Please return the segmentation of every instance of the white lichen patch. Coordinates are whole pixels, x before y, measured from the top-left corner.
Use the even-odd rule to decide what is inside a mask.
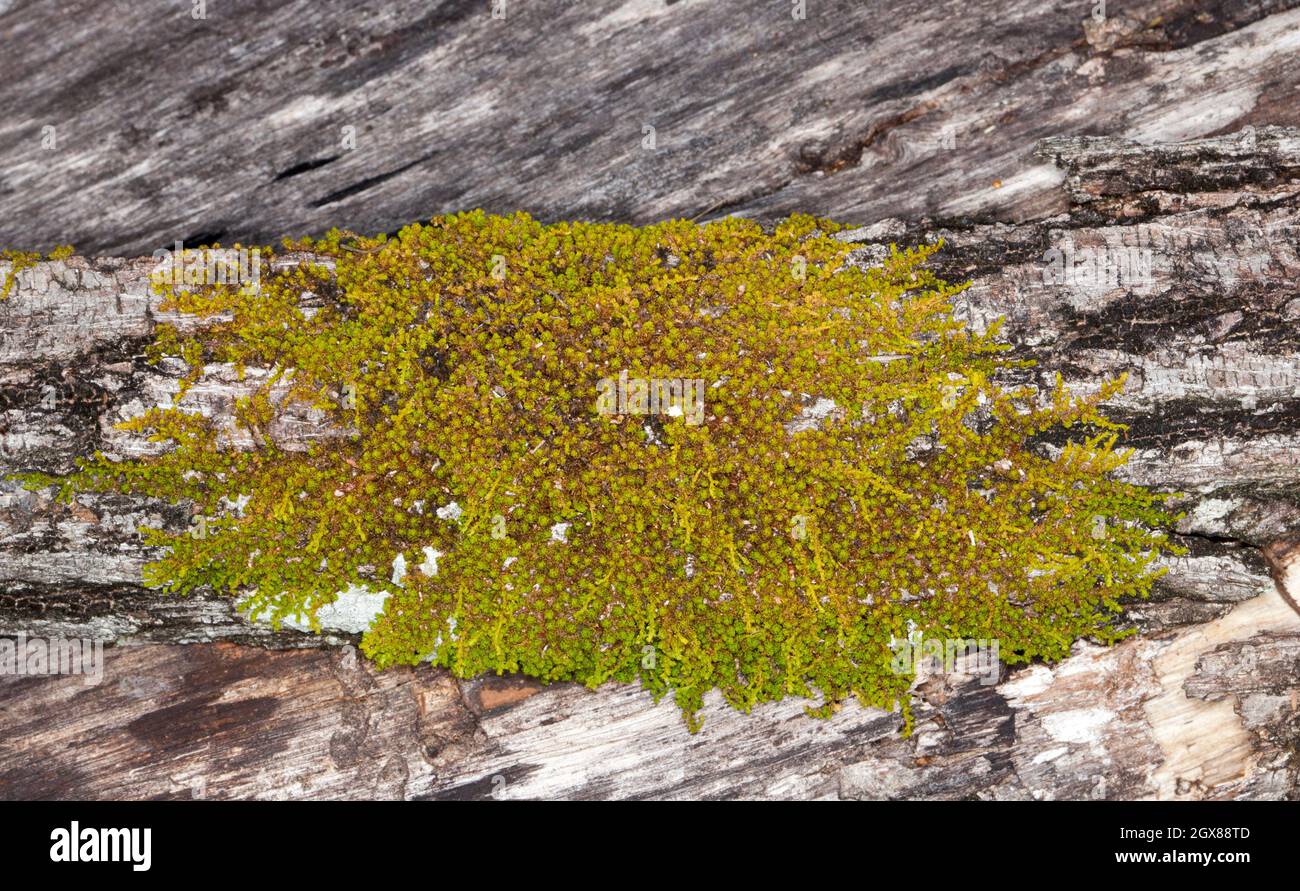
[[[839,407],[834,400],[819,396],[812,404],[803,408],[798,416],[784,425],[786,432],[792,435],[799,432],[816,429],[820,423],[837,412]]]
[[[1032,665],[1018,671],[1013,674],[1011,679],[998,686],[998,691],[1009,700],[1016,700],[1031,697],[1048,689],[1054,677],[1053,671],[1045,665]]]
[[[243,494],[239,494],[233,497],[227,496],[223,496],[219,502],[224,510],[237,517],[244,517],[244,510],[251,500],[251,495]]]
[[[389,592],[376,592],[363,585],[350,585],[346,590],[338,593],[334,602],[321,607],[316,614],[321,630],[350,633],[362,633],[368,630],[376,617],[382,613],[389,596]],[[312,630],[310,620],[302,613],[283,619],[285,626],[304,632]],[[248,620],[256,624],[269,624],[269,618],[262,612],[255,615],[245,613]],[[236,605],[239,611],[244,612],[243,605]]]
[[[1241,500],[1236,498],[1215,498],[1211,497],[1199,500],[1180,524],[1184,531],[1217,530],[1223,526],[1222,522],[1233,511],[1241,505]]]
[[[424,561],[418,568],[420,572],[426,576],[431,577],[437,574],[438,570],[438,559],[443,553],[430,546],[425,546],[422,550],[425,557]]]
[[[1045,730],[1051,738],[1061,742],[1095,744],[1100,743],[1106,726],[1116,717],[1115,712],[1107,708],[1093,707],[1059,712],[1042,716],[1041,720]]]

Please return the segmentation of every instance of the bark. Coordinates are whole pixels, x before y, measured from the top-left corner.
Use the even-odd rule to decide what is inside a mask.
[[[522,677],[455,678],[430,668],[375,671],[355,652],[355,624],[343,615],[326,635],[271,630],[236,615],[224,597],[166,598],[140,588],[139,525],[185,526],[187,509],[147,499],[85,495],[71,507],[0,482],[0,633],[107,641],[102,684],[75,677],[0,677],[0,797],[305,797],[1300,798],[1300,618],[1292,609],[1300,584],[1300,294],[1300,133],[1294,104],[1296,11],[1284,3],[1210,6],[1168,0],[1079,25],[1088,13],[1018,2],[954,17],[902,2],[889,23],[852,4],[821,19],[738,28],[735,3],[622,15],[609,3],[493,23],[476,4],[435,9],[436,27],[401,27],[401,10],[344,30],[325,15],[263,14],[315,47],[278,66],[272,41],[247,46],[241,73],[201,87],[219,24],[194,24],[175,60],[110,77],[95,54],[64,53],[37,66],[29,45],[0,67],[26,74],[0,106],[75,80],[61,111],[72,130],[106,137],[149,188],[114,179],[105,154],[26,154],[17,134],[40,124],[28,109],[0,137],[6,207],[0,240],[46,247],[63,240],[134,255],[203,232],[257,240],[337,224],[372,231],[462,205],[637,220],[734,212],[770,217],[796,209],[869,223],[850,234],[868,263],[890,244],[945,239],[934,263],[950,279],[972,281],[959,310],[977,328],[1000,317],[1015,352],[1038,363],[1027,375],[1085,390],[1121,372],[1130,378],[1109,413],[1128,424],[1129,479],[1183,494],[1186,557],[1172,562],[1153,599],[1128,608],[1136,636],[1108,649],[1081,642],[1064,663],[1005,669],[991,685],[970,668],[917,680],[915,735],[902,737],[900,716],[848,704],[827,721],[805,719],[796,699],[737,714],[711,695],[700,734],[688,735],[674,706],[627,685],[542,687]],[[146,366],[139,353],[161,315],[146,288],[150,260],[77,257],[24,270],[0,312],[0,474],[29,469],[64,472],[93,449],[133,456],[153,447],[111,426],[169,397],[180,372]],[[158,131],[128,133],[134,88],[109,107],[95,100],[127,77],[156,84],[173,75],[192,90],[160,106]],[[214,372],[195,393],[208,412],[224,418],[241,384]],[[348,154],[331,148],[348,119],[383,131]],[[726,63],[685,50],[696,32],[725,32]],[[286,443],[331,433],[305,413],[273,432]],[[102,36],[126,60],[146,29],[119,28]],[[464,81],[423,78],[448,56],[465,61]],[[571,67],[554,54],[558,34],[583,34]],[[29,26],[26,8],[0,13],[0,26],[20,37]],[[218,188],[238,195],[227,219],[211,222]],[[296,100],[279,88],[284,65],[305,77]],[[641,155],[642,122],[656,124],[660,148]],[[270,118],[278,125],[244,146],[239,135]],[[504,153],[499,167],[474,162],[490,148]],[[1082,130],[1119,136],[1035,138]]]
[[[271,653],[247,645],[308,649],[352,640],[346,629],[321,637],[250,624],[219,597],[169,599],[138,588],[143,550],[132,531],[140,522],[186,524],[186,510],[142,499],[85,496],[69,507],[7,483],[0,506],[4,633],[99,638],[118,644],[108,651],[104,684],[86,685],[82,677],[4,679],[10,733],[0,745],[0,780],[7,796],[479,796],[1118,797],[1293,797],[1299,788],[1295,755],[1300,620],[1283,599],[1300,513],[1296,399],[1300,357],[1294,326],[1300,132],[1262,127],[1256,131],[1182,144],[1145,146],[1114,139],[1056,139],[1038,147],[1067,171],[1068,213],[1027,223],[950,225],[891,220],[847,234],[867,263],[890,241],[946,240],[937,262],[947,276],[972,280],[961,308],[976,327],[1001,316],[1014,349],[1039,363],[1031,375],[1061,375],[1081,390],[1126,370],[1131,379],[1111,411],[1129,421],[1130,479],[1185,493],[1187,557],[1172,562],[1155,598],[1128,611],[1140,635],[1108,649],[1083,643],[1060,665],[1005,670],[996,685],[970,673],[931,674],[917,681],[917,733],[902,738],[898,715],[847,705],[827,722],[800,718],[805,703],[787,700],[741,716],[711,696],[700,736],[687,735],[674,708],[633,687],[539,686],[526,679],[490,677],[461,682],[430,668],[376,673],[351,648]],[[165,400],[179,373],[140,362],[138,348],[159,315],[145,287],[148,262],[75,258],[22,271],[4,314],[5,469],[64,470],[92,448],[140,455],[150,444],[110,429],[112,422]],[[215,373],[197,395],[206,412],[227,413],[240,383]],[[305,417],[275,432],[285,442],[327,432]]]
[[[305,0],[207,4],[207,19],[194,20],[190,4],[129,4],[115,11],[111,29],[87,13],[52,17],[46,3],[17,4],[0,15],[5,50],[0,136],[0,246],[47,249],[69,241],[88,253],[135,257],[181,240],[259,243],[336,226],[373,234],[434,214],[479,206],[501,213],[524,209],[546,219],[593,218],[635,222],[736,212],[773,217],[798,211],[869,223],[890,217],[979,215],[1018,220],[1064,209],[1063,196],[1032,147],[1041,138],[1069,132],[1171,141],[1266,124],[1299,126],[1296,0],[1129,0],[1109,3],[1105,20],[1093,19],[1094,1],[970,0],[957,6],[914,0],[813,0],[797,21],[790,2],[508,1],[504,18],[494,18],[489,0],[397,0],[361,12]]]

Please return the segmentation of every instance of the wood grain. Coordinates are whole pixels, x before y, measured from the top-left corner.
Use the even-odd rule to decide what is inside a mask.
[[[1123,135],[1145,141],[1179,140],[1263,124],[1299,125],[1300,15],[1293,1],[1138,0],[1111,4],[1108,19],[1095,22],[1087,0],[811,1],[798,21],[789,2],[755,4],[737,0],[620,0],[507,2],[505,18],[493,18],[490,0],[401,1],[360,7],[344,2],[242,0],[207,4],[207,19],[194,21],[190,4],[151,0],[103,8],[89,0],[44,0],[10,6],[0,16],[5,53],[0,65],[0,246],[47,249],[70,241],[88,254],[142,255],[180,240],[261,243],[333,227],[380,233],[436,213],[480,206],[499,213],[523,209],[545,219],[591,218],[638,222],[736,212],[764,217],[809,211],[867,225],[885,218],[958,217],[1022,220],[1064,207],[1050,171],[1032,152],[1037,139],[1062,134]],[[643,148],[646,126],[655,127],[655,147]],[[54,127],[54,148],[43,148],[44,127]],[[345,127],[353,128],[355,148],[344,147]]]
[[[1110,413],[1128,424],[1129,479],[1183,493],[1185,558],[1173,561],[1154,598],[1127,611],[1138,636],[1109,649],[1081,643],[1064,663],[1006,670],[994,685],[960,672],[918,680],[916,734],[902,738],[899,716],[847,705],[826,722],[804,718],[799,700],[766,705],[745,717],[709,697],[700,735],[687,735],[673,706],[631,687],[540,686],[522,677],[456,679],[430,668],[375,673],[344,629],[317,636],[251,624],[217,596],[168,599],[140,588],[140,524],[186,525],[186,509],[143,498],[83,497],[70,506],[0,481],[0,635],[57,635],[108,641],[104,680],[0,676],[0,798],[267,797],[1298,798],[1297,536],[1300,532],[1300,129],[1300,12],[1290,3],[1137,2],[1094,22],[1088,3],[811,3],[802,23],[783,4],[602,2],[513,4],[495,21],[487,3],[387,4],[382,11],[331,4],[211,3],[209,20],[194,23],[185,4],[113,6],[114,28],[99,28],[81,3],[1,5],[0,244],[45,248],[71,240],[87,254],[25,270],[0,310],[0,474],[31,468],[63,473],[94,448],[129,456],[152,446],[111,426],[169,398],[179,370],[146,366],[139,353],[161,315],[146,287],[150,251],[176,241],[259,241],[338,226],[373,232],[464,206],[633,222],[737,213],[766,218],[804,210],[864,224],[850,236],[867,264],[890,245],[944,238],[934,264],[947,278],[972,281],[958,309],[977,328],[999,319],[1015,352],[1038,363],[1025,377],[1086,390],[1121,372],[1130,376]],[[195,393],[205,412],[225,418],[240,382],[214,367]],[[332,433],[306,413],[273,432],[286,444]],[[1052,256],[1095,260],[1058,276]],[[339,146],[343,126],[357,127],[356,149]],[[44,125],[56,126],[57,147],[41,149]],[[642,148],[645,124],[655,126],[656,149]]]

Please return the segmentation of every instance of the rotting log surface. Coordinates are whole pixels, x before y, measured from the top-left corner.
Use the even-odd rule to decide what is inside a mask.
[[[1111,3],[1107,19],[1094,21],[1087,0],[974,0],[953,5],[915,0],[816,0],[797,21],[788,2],[628,0],[510,2],[504,19],[494,19],[488,0],[398,0],[360,10],[346,0],[246,0],[207,4],[207,19],[194,21],[189,3],[135,2],[113,9],[113,28],[62,0],[0,5],[0,246],[46,250],[69,241],[90,255],[144,256],[177,240],[256,243],[338,227],[381,233],[436,213],[480,206],[494,212],[527,211],[545,220],[587,218],[641,223],[730,212],[780,217],[796,211],[865,222],[976,214],[1019,220],[1065,208],[1048,166],[1032,154],[1037,139],[1063,134],[1123,135],[1144,141],[1184,139],[1266,124],[1300,126],[1300,11],[1295,0],[1129,0]]]
[[[801,700],[767,705],[744,717],[710,696],[701,735],[688,736],[674,707],[628,686],[542,688],[522,678],[482,678],[462,683],[430,668],[376,673],[350,649],[288,650],[346,641],[249,625],[221,598],[168,599],[138,588],[144,552],[132,531],[141,522],[187,523],[186,511],[142,499],[83,497],[71,508],[7,483],[0,500],[0,632],[98,637],[132,645],[110,648],[104,684],[87,687],[81,678],[6,678],[0,786],[7,796],[696,796],[987,797],[1296,796],[1300,785],[1295,759],[1300,619],[1286,606],[1270,571],[1285,583],[1300,517],[1296,483],[1300,472],[1300,337],[1295,332],[1300,131],[1263,128],[1188,144],[1141,146],[1113,139],[1051,139],[1038,149],[1068,172],[1069,212],[1040,221],[952,226],[887,221],[849,233],[867,263],[889,242],[945,238],[937,262],[947,276],[973,280],[959,308],[977,327],[1000,315],[1016,352],[1039,363],[1030,374],[1084,389],[1125,370],[1131,380],[1111,412],[1130,423],[1131,479],[1186,493],[1187,518],[1179,530],[1190,556],[1173,561],[1156,597],[1129,610],[1140,636],[1108,649],[1080,643],[1069,661],[1008,671],[996,686],[957,672],[919,681],[916,735],[902,739],[899,716],[848,705],[828,721],[804,719]],[[158,317],[146,289],[149,261],[72,259],[25,270],[3,312],[4,469],[66,470],[75,457],[97,447],[126,456],[148,445],[110,428],[115,421],[165,400],[176,376],[141,361],[138,348]],[[205,411],[228,416],[239,383],[214,379],[195,394]],[[1049,259],[1068,243],[1076,261],[1089,246],[1107,249],[1105,264],[1060,273]],[[1124,272],[1137,278],[1112,286],[1103,277],[1131,246],[1150,255]],[[275,434],[288,440],[322,434],[305,416]]]
[[[863,23],[856,3],[794,32],[782,21],[736,28],[734,3],[621,15],[612,3],[555,14],[583,59],[596,51],[602,65],[541,65],[536,45],[510,60],[477,14],[446,4],[418,28],[399,29],[400,11],[342,30],[323,12],[284,26],[302,40],[288,57],[270,39],[242,47],[246,67],[160,104],[156,129],[115,130],[134,118],[118,77],[159,83],[168,69],[105,74],[106,55],[66,53],[50,60],[8,38],[30,33],[29,6],[0,13],[8,55],[0,69],[21,74],[0,98],[11,126],[1,132],[0,243],[138,253],[204,232],[251,240],[338,224],[373,231],[461,206],[635,220],[739,211],[764,217],[799,209],[869,223],[853,235],[868,262],[889,244],[945,238],[935,264],[946,277],[974,282],[959,309],[976,326],[1004,316],[1006,336],[1041,381],[1059,372],[1076,389],[1125,371],[1130,382],[1110,413],[1130,425],[1131,479],[1187,493],[1186,558],[1173,562],[1155,597],[1128,610],[1139,636],[1109,649],[1080,644],[1065,663],[1008,670],[996,686],[956,672],[918,682],[915,735],[900,738],[898,716],[847,705],[827,722],[803,718],[801,700],[770,704],[745,717],[709,697],[700,735],[687,735],[675,707],[628,686],[542,688],[521,677],[459,681],[430,668],[376,672],[355,654],[353,635],[276,632],[243,621],[223,598],[166,599],[139,588],[138,524],[186,524],[186,510],[142,499],[85,496],[72,508],[0,483],[0,634],[89,636],[112,642],[102,685],[76,678],[0,678],[0,797],[836,797],[853,798],[1300,797],[1300,622],[1280,592],[1300,588],[1300,291],[1300,132],[1266,124],[1300,125],[1299,11],[1284,3],[1210,6],[1169,0],[1079,25],[1086,12],[1014,3],[992,18],[970,3],[955,17],[900,3],[902,26]],[[0,470],[63,470],[95,448],[131,455],[147,445],[110,428],[174,392],[176,376],[144,364],[139,353],[159,316],[145,286],[150,260],[72,259],[26,270],[0,312]],[[1148,250],[1150,275],[1108,283],[1054,275],[1050,257],[1093,249],[1113,263]],[[38,154],[31,97],[53,89],[40,78],[79,83],[56,108],[66,151]],[[324,163],[338,127],[354,121],[376,141]],[[427,82],[449,57],[466,59],[478,91]],[[720,55],[682,53],[696,28],[717,28],[731,16]],[[195,394],[214,415],[228,415],[237,382],[214,380]],[[225,53],[209,22],[180,41]],[[306,415],[277,433],[289,440],[323,433]],[[271,119],[253,158],[237,137]],[[660,149],[640,155],[641,123],[656,125]],[[295,95],[278,89],[286,68],[306,78]],[[225,192],[237,196],[226,221],[210,216]],[[1120,138],[1034,138],[1080,132],[1125,134]],[[93,152],[75,140],[108,140],[117,152]],[[476,163],[492,144],[501,164]]]

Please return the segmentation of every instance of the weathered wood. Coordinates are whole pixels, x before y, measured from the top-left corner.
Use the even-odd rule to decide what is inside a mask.
[[[111,29],[92,16],[60,15],[54,24],[41,4],[11,4],[0,16],[4,53],[0,99],[0,245],[46,249],[70,241],[89,254],[141,255],[179,240],[259,243],[336,226],[377,233],[444,211],[480,206],[499,213],[523,209],[545,219],[592,218],[637,222],[735,212],[769,217],[811,211],[851,221],[970,215],[1019,221],[1064,208],[1055,171],[1032,153],[1037,139],[1064,133],[1125,135],[1145,141],[1171,141],[1266,124],[1298,125],[1300,13],[1293,0],[1134,0],[1110,3],[1106,21],[1093,20],[1094,1],[972,0],[957,7],[914,0],[810,0],[798,21],[789,2],[622,0],[508,2],[497,20],[490,0],[398,0],[358,13],[348,6],[253,1],[207,4],[207,19],[195,21],[188,3],[134,3],[115,11]],[[654,148],[644,147],[647,127],[655,127]]]
[[[961,672],[925,678],[917,686],[915,735],[900,738],[898,716],[849,704],[827,721],[806,718],[798,700],[764,705],[746,717],[708,695],[700,734],[688,735],[672,702],[655,703],[636,687],[609,684],[595,693],[568,683],[543,689],[525,679],[487,677],[459,684],[442,671],[425,668],[376,672],[350,649],[274,652],[223,643],[196,646],[142,645],[108,649],[103,684],[88,687],[80,677],[0,679],[5,734],[0,735],[0,797],[526,798],[749,797],[812,798],[1283,798],[1297,795],[1296,702],[1300,692],[1300,619],[1270,590],[1217,621],[1106,648],[1079,644],[1069,660],[1010,671],[996,687]]]
[[[81,677],[3,679],[6,721],[15,729],[0,747],[0,790],[7,796],[100,796],[713,797],[1285,797],[1299,790],[1294,753],[1300,619],[1277,592],[1296,550],[1287,537],[1296,527],[1298,336],[1284,321],[1294,300],[1294,226],[1300,195],[1290,164],[1300,140],[1294,131],[1259,129],[1250,141],[1236,135],[1187,146],[1138,147],[1110,140],[1057,140],[1041,147],[1070,170],[1071,212],[1039,222],[938,227],[892,221],[845,236],[861,243],[864,262],[887,240],[946,239],[940,262],[947,274],[974,280],[963,308],[976,326],[1002,315],[1015,348],[1040,363],[1033,375],[1061,373],[1076,387],[1096,386],[1096,376],[1135,371],[1114,409],[1132,422],[1133,479],[1186,491],[1189,514],[1181,529],[1191,554],[1175,562],[1156,599],[1130,609],[1141,636],[1109,649],[1081,643],[1065,663],[1006,671],[996,686],[959,673],[918,680],[915,736],[899,737],[900,717],[848,704],[827,722],[804,719],[799,700],[767,705],[744,717],[710,696],[699,737],[686,734],[674,707],[630,686],[541,688],[527,679],[489,677],[459,683],[432,669],[376,673],[350,650],[271,654],[230,644],[184,647],[151,643],[109,649],[104,685],[86,687]],[[108,424],[166,399],[177,372],[148,368],[134,356],[154,317],[141,262],[70,260],[29,270],[5,311],[6,468],[62,469],[92,446],[132,455],[147,447]],[[9,485],[4,494],[2,631],[135,641],[227,640],[288,646],[343,642],[250,625],[215,597],[167,602],[136,587],[144,552],[130,531],[143,519],[184,524],[185,511],[139,499],[83,497],[70,509]],[[1057,281],[1045,255],[1069,236],[1075,247],[1133,244],[1142,232],[1153,255],[1144,279],[1107,286],[1073,275]],[[1263,151],[1279,176],[1204,176],[1181,179],[1182,206],[1159,204],[1170,184],[1110,171],[1115,158],[1134,152],[1146,160],[1194,155],[1254,167]],[[214,373],[199,392],[198,404],[222,417],[238,382]],[[306,419],[278,433],[287,440],[321,432]],[[60,387],[54,408],[39,405],[42,380]]]
[[[1030,374],[1047,386],[1058,371],[1077,390],[1090,390],[1104,377],[1127,372],[1131,379],[1112,412],[1132,426],[1125,443],[1137,451],[1125,475],[1138,482],[1186,492],[1188,557],[1173,561],[1161,589],[1179,603],[1136,612],[1147,630],[1216,610],[1180,607],[1184,600],[1213,605],[1244,600],[1270,584],[1264,561],[1252,549],[1296,527],[1300,511],[1295,484],[1300,473],[1300,338],[1287,320],[1298,311],[1293,288],[1300,186],[1286,176],[1300,156],[1296,132],[1262,128],[1250,134],[1206,140],[1176,148],[1146,148],[1108,140],[1050,140],[1040,148],[1071,170],[1072,195],[1111,181],[1112,158],[1125,151],[1141,153],[1147,165],[1197,154],[1254,170],[1262,153],[1282,172],[1272,179],[1252,175],[1230,192],[1215,178],[1188,179],[1185,199],[1211,208],[1132,211],[1156,199],[1140,180],[1106,204],[1077,200],[1071,213],[1022,224],[976,224],[960,227],[889,221],[845,234],[861,244],[862,262],[870,262],[888,241],[945,240],[936,264],[947,277],[973,281],[958,310],[978,328],[999,317],[1016,350],[1039,364]],[[5,338],[0,347],[0,404],[6,409],[0,434],[0,468],[66,472],[76,456],[98,449],[120,456],[142,455],[159,447],[112,424],[168,401],[179,385],[180,368],[147,366],[137,353],[159,315],[148,287],[149,261],[73,259],[22,270],[5,312]],[[71,507],[2,482],[1,582],[6,588],[0,631],[31,630],[118,640],[137,635],[150,640],[255,639],[294,647],[316,642],[295,633],[274,635],[240,621],[224,599],[176,601],[138,591],[140,568],[148,557],[134,532],[142,523],[184,529],[187,511],[147,499],[86,495]],[[241,383],[232,371],[213,368],[186,401],[211,416],[229,421],[235,396],[250,389],[261,371]],[[284,445],[332,433],[305,409],[270,431]],[[1142,259],[1140,281],[1094,282],[1086,276],[1126,262],[1130,253]],[[1045,257],[1070,245],[1079,258],[1089,249],[1098,262],[1063,275]]]
[[[155,11],[124,9],[122,27],[78,37],[83,21],[61,22],[66,45],[93,39],[96,52],[46,53],[28,6],[0,10],[7,91],[0,98],[0,246],[47,247],[70,240],[92,253],[143,254],[178,240],[256,241],[338,225],[373,232],[463,206],[632,221],[738,213],[766,218],[800,210],[869,224],[851,235],[867,263],[892,241],[946,240],[934,263],[946,277],[973,281],[958,310],[977,327],[1003,317],[1005,335],[1043,383],[1058,372],[1077,390],[1124,371],[1130,380],[1111,413],[1130,424],[1131,480],[1185,493],[1187,557],[1173,562],[1155,597],[1128,610],[1139,636],[1108,649],[1081,643],[1064,663],[1005,670],[995,686],[960,672],[921,678],[916,688],[916,734],[901,738],[899,716],[847,705],[826,722],[803,718],[799,700],[767,705],[744,717],[709,696],[700,735],[687,734],[674,707],[632,687],[539,686],[521,677],[457,680],[430,668],[377,673],[357,655],[349,621],[322,637],[249,623],[221,598],[168,599],[140,589],[139,524],[185,525],[186,510],[145,499],[82,496],[72,507],[0,482],[0,632],[107,640],[105,680],[0,676],[0,797],[673,797],[980,798],[1299,797],[1300,620],[1280,592],[1297,598],[1300,459],[1299,133],[1300,117],[1300,12],[1289,2],[1210,4],[1151,0],[1092,21],[1089,6],[966,3],[959,13],[925,4],[808,3],[808,21],[738,3],[609,3],[510,5],[503,23],[482,3],[387,7],[359,21],[312,5],[211,12],[202,23],[177,6],[165,53],[156,49]],[[0,312],[0,470],[64,471],[95,448],[127,456],[154,447],[111,426],[169,398],[179,370],[145,366],[138,353],[160,315],[146,287],[149,259],[75,258],[26,270]],[[195,396],[216,417],[227,417],[239,383],[214,368]],[[286,443],[330,433],[305,412],[274,433]],[[342,126],[357,127],[357,149],[339,147]],[[56,126],[56,148],[40,148],[44,124]],[[645,124],[656,127],[656,149],[642,149]]]

